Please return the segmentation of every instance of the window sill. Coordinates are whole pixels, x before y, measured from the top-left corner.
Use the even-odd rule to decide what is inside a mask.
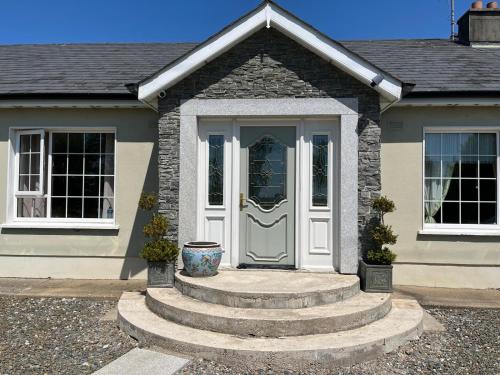
[[[28,222],[13,222],[0,225],[0,228],[5,229],[64,229],[83,230],[81,229],[90,230],[118,230],[120,225],[113,224],[103,223],[105,224],[97,223],[54,223]]]
[[[500,229],[423,229],[418,231],[418,235],[436,235],[466,236],[500,236]]]

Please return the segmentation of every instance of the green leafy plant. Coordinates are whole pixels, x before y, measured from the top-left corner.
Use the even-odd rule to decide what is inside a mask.
[[[175,262],[179,254],[179,248],[172,242],[164,238],[168,228],[168,220],[162,215],[158,213],[153,213],[150,222],[145,225],[143,229],[144,236],[149,239],[144,246],[139,255],[144,259],[150,262]],[[146,211],[151,211],[157,206],[157,198],[155,194],[142,192],[139,202],[139,208]]]
[[[393,233],[392,227],[384,223],[384,215],[395,211],[395,205],[393,201],[384,196],[381,196],[372,202],[372,207],[377,213],[379,222],[371,232],[372,239],[376,245],[376,248],[368,251],[366,259],[368,263],[379,265],[389,265],[396,260],[396,256],[386,245],[395,245],[397,240],[397,235]]]

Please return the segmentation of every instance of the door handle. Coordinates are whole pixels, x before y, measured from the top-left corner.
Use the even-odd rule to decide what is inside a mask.
[[[244,193],[240,193],[240,208],[243,208],[245,205],[245,200]]]

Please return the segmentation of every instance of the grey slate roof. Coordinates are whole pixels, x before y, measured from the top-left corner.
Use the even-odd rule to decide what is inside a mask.
[[[196,43],[153,43],[149,44],[98,44],[46,45],[0,45],[0,95],[19,94],[128,94],[125,84],[140,81],[195,47]],[[343,45],[385,71],[408,83],[415,83],[414,93],[457,91],[492,91],[500,93],[500,49],[479,49],[461,45],[445,40],[372,40],[370,41],[343,41]]]
[[[500,49],[479,49],[445,40],[395,40],[379,41],[347,41],[341,42],[344,46],[361,55],[380,68],[407,82],[417,84],[412,92],[475,91],[500,91]]]
[[[184,54],[194,47],[197,43],[186,43],[176,44],[158,43],[156,44],[65,44],[43,45],[6,45],[0,46],[0,94],[125,94],[129,93],[124,84],[137,82],[146,76],[153,73],[166,64]]]

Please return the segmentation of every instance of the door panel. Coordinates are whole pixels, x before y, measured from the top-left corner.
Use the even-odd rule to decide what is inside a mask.
[[[240,210],[240,263],[248,264],[289,266],[295,264],[295,146],[296,132],[295,127],[252,127],[241,127],[240,138],[241,151],[240,182],[241,191]]]

